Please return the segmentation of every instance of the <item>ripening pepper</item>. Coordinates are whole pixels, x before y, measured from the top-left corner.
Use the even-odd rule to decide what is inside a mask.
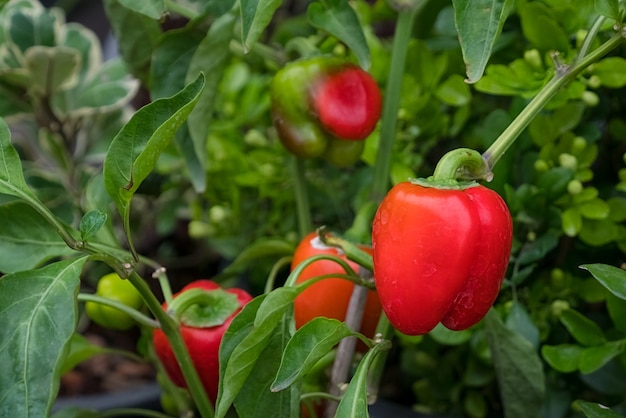
[[[246,303],[252,300],[252,296],[242,289],[223,289],[215,282],[208,280],[197,280],[187,285],[179,292],[175,294],[169,308],[166,302],[162,307],[180,322],[180,331],[192,361],[198,373],[207,394],[214,404],[217,397],[219,378],[219,347],[223,336],[233,319]],[[156,329],[153,333],[153,344],[156,353],[173,383],[180,387],[187,387],[183,375],[167,338],[161,329]]]
[[[123,279],[116,273],[111,273],[105,275],[100,278],[97,285],[95,294],[99,296],[119,302],[133,309],[140,309],[143,305],[143,300],[140,294],[132,284],[127,280]],[[88,301],[85,305],[85,311],[87,315],[91,320],[100,325],[107,328],[119,330],[127,330],[136,325],[136,321],[128,314],[116,308],[92,301]]]
[[[364,147],[363,141],[374,129],[380,117],[382,99],[376,82],[369,74],[356,65],[339,58],[324,56],[292,61],[278,72],[272,80],[270,91],[272,119],[280,140],[287,150],[298,157],[307,158],[322,157],[339,166],[348,166],[358,161]]]
[[[350,281],[345,279],[330,277],[313,284],[296,297],[294,304],[294,316],[297,329],[313,319],[321,316],[344,321],[352,293],[355,285]],[[324,254],[337,256],[346,261],[351,268],[358,272],[359,265],[348,260],[346,256],[340,249],[326,245],[322,242],[316,232],[312,232],[303,238],[296,249],[292,260],[291,269],[293,270],[302,262],[314,256]],[[381,306],[376,292],[369,290],[361,324],[360,332],[373,339],[381,312]],[[318,276],[337,274],[345,274],[345,270],[338,264],[330,260],[318,260],[305,267],[296,280],[297,284]],[[371,247],[361,246],[361,249],[371,254]]]
[[[429,187],[411,182],[402,182],[393,187],[383,200],[377,211],[373,224],[372,234],[375,283],[382,306],[392,325],[405,334],[418,335],[428,333],[440,322],[451,330],[467,329],[481,320],[493,304],[499,292],[508,264],[512,242],[512,221],[508,208],[500,196],[490,189],[478,184],[454,189]]]

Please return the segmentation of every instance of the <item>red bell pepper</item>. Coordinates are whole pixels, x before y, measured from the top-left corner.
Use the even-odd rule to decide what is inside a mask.
[[[440,322],[450,330],[462,330],[470,327],[482,319],[497,297],[507,268],[512,242],[512,221],[508,208],[500,196],[492,190],[480,185],[450,189],[424,186],[404,181],[393,187],[381,203],[375,216],[372,234],[375,283],[384,310],[393,326],[405,334],[418,335],[428,333]]]
[[[252,300],[252,296],[242,289],[223,289],[215,282],[208,280],[199,280],[189,284],[173,296],[173,300],[169,309],[165,302],[162,309],[169,310],[180,322],[180,331],[192,361],[198,373],[207,394],[214,404],[217,397],[219,377],[219,347],[223,336],[233,319],[246,303]],[[153,334],[153,342],[156,353],[173,383],[180,387],[187,387],[180,368],[167,338],[161,329],[156,329]],[[198,297],[200,289],[204,294]],[[184,299],[188,298],[189,303]]]

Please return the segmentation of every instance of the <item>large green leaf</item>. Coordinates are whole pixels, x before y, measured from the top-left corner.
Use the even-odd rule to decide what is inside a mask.
[[[301,378],[342,339],[352,335],[352,331],[341,321],[324,317],[318,317],[303,325],[294,335],[288,343],[283,354],[279,369],[272,384],[272,391],[278,391],[283,390]]]
[[[55,229],[38,213],[30,206],[20,201],[0,206],[0,249],[0,272],[9,273],[31,269],[36,267],[46,261],[56,257],[68,256],[75,253],[60,237]]]
[[[612,293],[616,296],[626,301],[626,271],[617,267],[604,264],[588,264],[580,266],[580,267],[589,271],[593,276],[597,280]]]
[[[282,2],[279,0],[240,0],[241,12],[242,44],[247,52],[257,40],[271,21],[276,10]]]
[[[194,81],[173,97],[157,100],[145,106],[135,113],[131,119],[116,136],[111,144],[104,162],[103,170],[106,189],[118,208],[124,219],[128,218],[131,198],[142,182],[152,171],[160,154],[167,146],[190,112],[197,101],[204,84],[204,76],[200,75]]]
[[[507,328],[502,322],[496,311],[491,309],[485,319],[486,328],[501,395],[504,406],[504,418],[521,418],[538,417],[545,393],[545,384],[541,361],[534,347],[526,338],[514,331]]]
[[[300,416],[300,388],[294,385],[283,391],[275,392],[270,389],[270,384],[275,376],[279,367],[282,353],[290,339],[290,322],[288,317],[284,316],[274,331],[270,340],[259,356],[263,361],[257,362],[244,384],[234,403],[239,416],[253,418],[265,418],[270,416],[283,417],[293,417]]]
[[[549,365],[556,370],[562,373],[569,373],[578,370],[580,357],[584,348],[578,345],[570,344],[562,344],[554,346],[544,345],[541,350],[542,355]]]
[[[200,72],[206,73],[206,84],[196,106],[189,116],[188,123],[188,129],[193,145],[192,149],[199,164],[202,169],[196,176],[192,176],[192,182],[198,193],[205,190],[205,174],[207,153],[206,144],[212,119],[208,116],[212,113],[219,83],[231,56],[230,43],[235,22],[234,15],[226,14],[215,21],[212,25],[206,36],[201,42],[194,53],[187,71],[187,80],[194,78]]]
[[[307,16],[311,24],[316,27],[326,31],[347,45],[355,55],[361,67],[367,70],[371,64],[370,52],[361,26],[357,16],[350,3],[344,0],[320,0],[310,4],[307,10]]]
[[[261,355],[271,342],[274,334],[280,331],[288,317],[287,314],[293,306],[292,302],[296,295],[295,288],[280,288],[266,295],[259,296],[245,306],[243,310],[235,317],[223,339],[220,349],[220,380],[219,393],[216,408],[216,418],[224,417],[230,406],[257,368],[264,366],[258,364]],[[257,397],[263,395],[259,393],[248,393],[248,396]],[[269,390],[270,379],[267,383],[267,389]]]
[[[0,365],[0,416],[5,417],[36,418],[48,416],[59,385],[59,374],[67,345],[75,329],[77,308],[76,303],[76,296],[80,283],[80,274],[87,257],[53,263],[41,269],[10,274],[0,278]]]
[[[507,18],[514,1],[510,0],[453,0],[455,12],[455,22],[464,60],[466,65],[467,82],[473,83],[479,80],[482,76],[493,49],[495,43]]]

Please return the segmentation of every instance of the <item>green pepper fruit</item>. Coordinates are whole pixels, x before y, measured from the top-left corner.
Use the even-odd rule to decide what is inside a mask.
[[[135,309],[140,309],[143,305],[143,300],[140,294],[128,280],[123,279],[116,273],[110,273],[100,278],[96,291],[96,295],[116,301]],[[124,312],[113,307],[107,306],[96,302],[88,301],[85,305],[85,310],[87,315],[91,320],[100,325],[107,328],[119,330],[127,330],[135,326],[136,322],[131,316]]]
[[[381,96],[377,85],[373,78],[359,67],[343,59],[325,56],[292,61],[277,73],[271,83],[271,110],[273,122],[281,142],[289,152],[301,158],[310,158],[321,157],[338,166],[350,166],[359,160],[364,147],[363,141],[375,127],[380,116],[381,106]]]

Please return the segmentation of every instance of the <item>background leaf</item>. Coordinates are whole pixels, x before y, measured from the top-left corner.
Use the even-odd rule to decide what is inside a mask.
[[[54,263],[41,269],[10,274],[0,278],[0,361],[0,416],[13,417],[41,417],[48,416],[59,385],[59,374],[65,349],[74,331],[76,320],[76,295],[80,282],[80,274],[87,257]]]
[[[69,256],[77,252],[68,247],[55,230],[45,219],[30,206],[22,202],[18,201],[0,206],[0,249],[0,272],[9,273],[31,269],[36,267],[46,261],[56,257]]]
[[[348,46],[355,55],[361,67],[366,70],[370,69],[371,61],[370,54],[368,46],[356,13],[348,1],[340,0],[324,0],[322,1],[316,1],[310,4],[307,10],[307,16],[311,24],[319,29],[326,31]]]
[[[282,3],[280,0],[241,0],[241,14],[242,42],[245,50],[247,53],[254,44],[270,22],[276,10]]]
[[[617,267],[604,264],[587,264],[580,267],[587,270],[597,279],[597,280],[613,294],[621,299],[626,300],[626,271]]]
[[[152,19],[159,20],[163,14],[166,10],[165,3],[163,0],[143,0],[140,2],[133,0],[119,0],[120,4],[127,8],[151,18]]]
[[[189,149],[182,148],[185,156],[192,151],[196,154],[192,158],[197,159],[200,169],[197,175],[193,175],[193,170],[190,170],[192,182],[196,191],[203,192],[205,188],[206,174],[205,176],[207,154],[206,144],[209,133],[211,118],[206,116],[212,113],[219,83],[231,56],[230,43],[235,22],[234,15],[227,14],[214,21],[206,36],[200,43],[194,53],[187,71],[186,78],[189,82],[202,71],[206,76],[205,86],[194,109],[189,116],[187,124],[193,147]]]
[[[595,403],[588,402],[584,401],[577,401],[576,404],[588,418],[624,418],[623,415],[620,415],[614,412],[606,406]]]
[[[495,310],[491,309],[485,319],[488,338],[501,395],[504,406],[504,418],[519,418],[538,417],[545,393],[545,385],[541,361],[531,343],[519,334],[505,327]]]
[[[9,128],[4,119],[0,118],[0,193],[8,194],[13,196],[22,197],[26,195],[33,196],[32,192],[27,185],[23,174],[21,161],[19,155],[11,143],[11,136]]]
[[[588,346],[598,345],[602,344],[606,341],[603,333],[601,329],[597,324],[580,313],[572,309],[568,309],[562,313],[559,319],[563,325],[567,328],[570,333],[580,344]]]
[[[491,54],[495,43],[502,30],[503,25],[514,2],[510,0],[453,0],[455,12],[455,22],[464,59],[466,66],[467,82],[474,83],[481,78]]]

